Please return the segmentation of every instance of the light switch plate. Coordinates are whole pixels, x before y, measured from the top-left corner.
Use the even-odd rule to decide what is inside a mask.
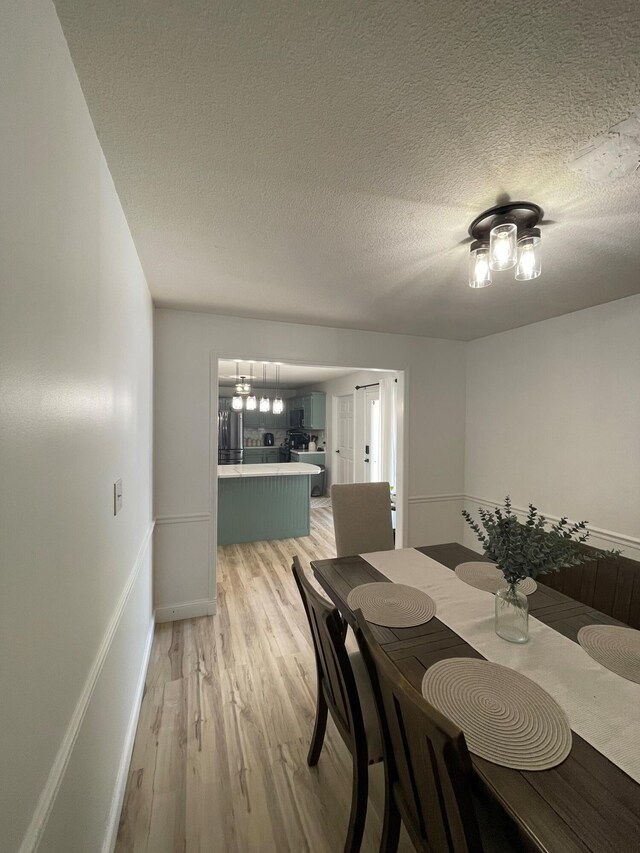
[[[116,515],[122,510],[123,504],[123,497],[122,480],[118,479],[114,484],[114,515]]]

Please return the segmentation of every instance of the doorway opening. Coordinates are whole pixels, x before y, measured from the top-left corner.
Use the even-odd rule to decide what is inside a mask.
[[[402,548],[404,516],[399,498],[403,472],[396,466],[403,450],[403,407],[397,404],[404,391],[404,373],[391,370],[364,370],[355,368],[259,360],[247,353],[241,358],[217,360],[216,406],[212,406],[212,462],[216,462],[214,476],[216,544],[226,545],[310,536],[314,509],[331,510],[330,491],[332,483],[389,482],[397,544]],[[317,467],[303,481],[308,484],[308,498],[302,499],[302,476],[293,477],[293,465]]]

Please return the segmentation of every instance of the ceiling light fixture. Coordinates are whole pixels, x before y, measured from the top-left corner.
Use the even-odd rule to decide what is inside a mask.
[[[233,411],[240,411],[243,409],[244,401],[239,389],[240,389],[241,385],[239,373],[239,362],[236,362],[236,381],[235,392],[232,398],[231,404]]]
[[[509,269],[516,267],[515,280],[532,280],[541,274],[541,237],[540,230],[537,226],[544,216],[543,211],[538,205],[528,202],[511,202],[488,209],[475,219],[469,227],[469,234],[474,239],[470,247],[469,272],[469,286],[473,288],[485,287],[492,283],[491,272]]]
[[[266,363],[263,362],[263,390],[259,405],[259,411],[265,413],[270,411],[270,400],[266,393]]]
[[[250,383],[248,383],[248,395],[246,398],[245,406],[247,411],[252,411],[256,410],[257,406],[257,400],[254,391],[252,390],[253,380],[253,362],[250,362],[250,370],[249,368],[250,376]]]
[[[279,383],[280,371],[279,364],[276,364],[276,384],[275,395],[272,408],[273,414],[282,414],[284,407],[283,401],[279,394]]]

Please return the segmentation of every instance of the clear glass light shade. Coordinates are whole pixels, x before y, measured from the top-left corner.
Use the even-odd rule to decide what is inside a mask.
[[[252,411],[256,410],[257,406],[257,400],[255,394],[250,394],[246,399],[245,407],[247,411]]]
[[[243,406],[243,399],[237,392],[232,398],[232,409],[236,411],[242,410]]]
[[[513,223],[508,223],[496,226],[490,231],[490,251],[489,264],[492,270],[505,270],[511,268],[516,265],[517,259],[517,226]]]
[[[541,273],[541,238],[538,236],[525,236],[518,241],[517,248],[517,266],[515,278],[521,281],[531,280],[537,278]]]
[[[492,283],[491,270],[489,264],[489,247],[481,247],[471,251],[469,261],[469,286],[473,288],[479,288],[487,286]]]
[[[269,412],[270,408],[270,401],[268,397],[263,396],[260,400],[259,407],[259,412]]]
[[[282,398],[277,397],[274,399],[272,408],[273,414],[282,414],[284,407]]]

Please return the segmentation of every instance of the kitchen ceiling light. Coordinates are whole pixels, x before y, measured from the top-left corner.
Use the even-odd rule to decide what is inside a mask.
[[[233,411],[239,411],[243,409],[244,401],[241,395],[240,391],[241,385],[239,373],[239,362],[236,362],[236,379],[235,392],[232,398],[231,404]]]
[[[486,210],[472,222],[468,231],[473,240],[470,248],[469,271],[469,286],[473,288],[482,288],[492,283],[491,271],[499,271],[509,269],[517,265],[515,280],[530,280],[539,276],[541,268],[541,243],[540,230],[536,227],[543,218],[543,211],[538,205],[528,202],[511,202]]]
[[[250,364],[250,382],[248,385],[249,390],[245,405],[247,411],[255,411],[257,407],[257,400],[255,394],[252,390],[253,380],[253,361]]]
[[[270,411],[270,400],[266,393],[266,363],[263,363],[263,390],[259,405],[259,411],[264,413]]]
[[[274,414],[280,414],[283,412],[284,406],[282,398],[279,395],[279,375],[280,373],[278,364],[276,364],[276,385],[275,396],[273,402],[272,410]]]

